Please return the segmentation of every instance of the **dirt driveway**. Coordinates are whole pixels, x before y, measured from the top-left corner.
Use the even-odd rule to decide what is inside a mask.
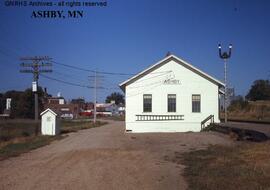
[[[70,134],[67,138],[54,142],[50,145],[35,150],[17,157],[12,158],[0,162],[0,189],[12,189],[31,190],[42,189],[46,190],[53,189],[78,189],[105,190],[110,189],[121,190],[144,189],[151,190],[168,189],[172,190],[177,189],[186,189],[187,185],[181,175],[183,171],[184,166],[180,164],[181,154],[186,151],[203,148],[210,144],[229,144],[232,142],[224,137],[215,133],[173,133],[151,134],[124,134],[124,122],[112,121],[109,124],[102,127],[80,131],[76,133]]]

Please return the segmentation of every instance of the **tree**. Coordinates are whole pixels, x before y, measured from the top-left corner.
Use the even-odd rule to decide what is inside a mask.
[[[123,94],[117,92],[113,92],[112,94],[106,97],[106,103],[110,103],[111,101],[115,101],[115,104],[118,105],[121,103],[123,104],[125,103],[124,96]]]
[[[251,87],[251,88],[246,96],[246,99],[251,101],[262,100],[270,100],[270,84],[269,80],[258,80],[254,81],[252,86]]]
[[[1,92],[0,95],[0,114],[2,114],[5,108],[5,103],[4,96]]]
[[[17,115],[20,115],[17,110],[18,110],[19,106],[20,108],[21,97],[23,93],[24,92],[20,91],[10,90],[12,91],[8,91],[4,94],[4,98],[6,101],[6,98],[11,98],[11,111],[10,113],[12,118],[17,117],[19,116]]]
[[[234,100],[232,100],[229,107],[228,108],[229,111],[239,111],[244,109],[248,107],[248,102],[244,100],[245,99],[241,96],[237,96]]]
[[[13,91],[7,91],[4,95],[5,99],[7,98],[11,98],[11,117],[16,118],[34,118],[34,94],[32,91],[32,89],[27,89],[23,92],[24,91],[17,91],[11,90]],[[38,98],[39,109],[39,113],[43,110],[44,106],[43,105],[44,92],[42,88],[40,87],[38,88],[38,92],[39,100]]]

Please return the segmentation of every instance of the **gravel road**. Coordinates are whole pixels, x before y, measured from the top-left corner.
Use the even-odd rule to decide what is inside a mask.
[[[110,121],[107,125],[97,128],[85,130],[70,134],[67,138],[54,142],[47,146],[32,151],[0,162],[0,189],[38,190],[42,189],[46,190],[55,189],[61,190],[68,189],[114,190],[151,190],[168,189],[172,190],[177,189],[186,189],[187,185],[182,175],[184,167],[180,162],[182,153],[188,151],[204,148],[211,144],[221,144],[230,145],[232,142],[225,137],[216,133],[164,133],[128,134],[124,133],[124,122],[116,121]]]

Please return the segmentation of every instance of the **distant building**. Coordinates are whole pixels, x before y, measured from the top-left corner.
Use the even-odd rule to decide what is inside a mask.
[[[113,103],[97,103],[96,105],[97,115],[117,115],[118,113],[118,106],[114,103],[116,102],[111,102]]]
[[[61,105],[65,104],[65,99],[62,97],[48,97],[47,99],[47,103],[51,105],[53,104],[56,105],[61,104]]]
[[[44,107],[45,109],[49,108],[59,113],[59,117],[63,118],[72,119],[77,118],[79,114],[81,109],[79,104],[73,104],[71,103],[67,104],[64,98],[64,96],[63,98],[59,92],[57,97],[47,97],[47,98],[45,102]]]
[[[56,111],[56,112],[60,114],[60,118],[67,119],[65,118],[69,119],[73,119],[77,118],[80,112],[79,105],[77,104],[48,104],[44,106],[45,110],[47,108],[49,108]]]
[[[92,102],[85,102],[84,104],[80,104],[80,111],[79,115],[82,116],[87,116],[89,117],[93,115],[94,105]]]
[[[83,110],[94,110],[94,103],[90,102],[86,102],[83,106]]]
[[[125,115],[125,105],[121,103],[118,105],[118,111],[119,115]]]

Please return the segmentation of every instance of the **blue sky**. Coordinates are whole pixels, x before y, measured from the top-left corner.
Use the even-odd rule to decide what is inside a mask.
[[[108,7],[93,7],[84,9],[84,19],[31,19],[31,11],[45,8],[20,7],[5,7],[2,0],[0,6],[0,81],[0,93],[12,89],[23,90],[31,85],[32,75],[19,73],[19,57],[25,56],[46,55],[52,57],[54,61],[85,68],[111,72],[136,73],[159,61],[169,51],[218,79],[223,80],[223,62],[218,56],[217,43],[222,43],[224,49],[228,48],[229,42],[233,44],[232,56],[228,63],[229,85],[235,88],[237,94],[245,95],[253,81],[257,79],[268,79],[270,75],[270,65],[268,61],[270,46],[270,1],[264,0],[193,0],[113,0],[108,1]],[[59,92],[68,99],[82,97],[91,101],[93,97],[93,90],[84,88],[71,86],[53,81],[40,77],[39,84],[43,87],[47,87],[49,93],[55,95]],[[56,72],[46,75],[70,82],[87,85],[91,83],[88,78],[92,73],[78,71],[54,64],[52,69]],[[107,75],[99,81],[102,86],[113,89],[102,90],[98,92],[98,102],[104,101],[105,97],[113,91],[120,91],[116,85],[128,76],[113,76]],[[52,10],[63,10],[56,7]],[[71,10],[76,8],[65,8]]]

